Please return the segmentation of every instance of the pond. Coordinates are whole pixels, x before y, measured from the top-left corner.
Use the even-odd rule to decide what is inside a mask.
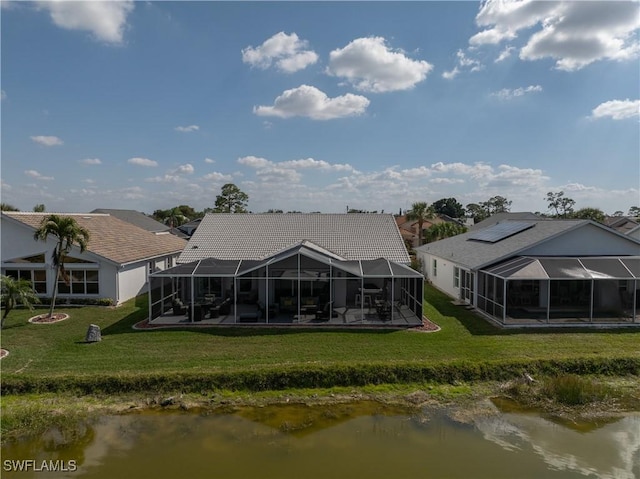
[[[58,433],[51,431],[44,436],[6,444],[2,449],[2,478],[189,478],[276,478],[280,479],[295,478],[426,478],[600,478],[623,479],[640,478],[640,414],[629,413],[608,422],[574,425],[554,422],[537,413],[507,412],[464,414],[441,410],[405,411],[369,401],[328,406],[285,405],[239,408],[225,414],[199,411],[143,413],[107,416],[84,428],[72,444],[62,444]]]

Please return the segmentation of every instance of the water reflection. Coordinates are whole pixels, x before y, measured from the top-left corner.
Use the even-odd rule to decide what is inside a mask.
[[[232,414],[158,413],[105,417],[79,435],[79,441],[70,445],[60,446],[54,435],[7,445],[2,449],[3,467],[6,460],[35,459],[77,460],[79,468],[73,472],[13,472],[3,468],[2,477],[91,478],[255,478],[436,478],[577,478],[592,477],[624,479],[640,477],[640,415],[631,414],[585,433],[570,429],[535,414],[498,413],[476,417],[464,422],[454,420],[446,412],[429,410],[417,415],[372,403],[355,403],[344,406],[313,407],[298,405],[240,409]]]

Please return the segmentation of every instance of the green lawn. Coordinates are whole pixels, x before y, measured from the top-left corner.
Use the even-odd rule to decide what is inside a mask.
[[[134,331],[130,326],[147,316],[146,298],[133,300],[118,308],[87,307],[76,309],[56,309],[71,315],[70,319],[56,324],[28,324],[27,319],[36,313],[21,310],[10,312],[0,344],[11,353],[1,362],[3,377],[50,378],[59,375],[86,375],[184,372],[189,373],[209,373],[297,366],[317,366],[400,363],[439,364],[456,361],[478,362],[508,360],[536,360],[590,358],[640,358],[640,330],[572,331],[501,331],[461,307],[453,306],[445,295],[427,286],[425,308],[426,315],[443,329],[436,333],[422,333],[400,330],[325,330],[258,328]],[[95,344],[83,344],[87,326],[92,323],[102,327],[103,341]]]

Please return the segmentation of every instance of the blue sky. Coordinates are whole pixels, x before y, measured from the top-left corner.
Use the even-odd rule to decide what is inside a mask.
[[[454,197],[464,205],[500,195],[512,201],[512,211],[547,211],[546,192],[561,190],[576,201],[576,208],[597,207],[610,214],[640,205],[639,53],[640,4],[636,2],[534,2],[524,1],[472,2],[2,2],[2,102],[2,200],[27,211],[43,202],[49,211],[81,212],[99,208],[128,208],[146,212],[186,203],[198,209],[212,207],[223,183],[234,183],[249,195],[250,211],[283,210],[342,212],[349,208],[394,212],[411,207],[412,202]]]

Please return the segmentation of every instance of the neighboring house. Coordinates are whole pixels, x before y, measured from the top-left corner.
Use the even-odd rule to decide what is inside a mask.
[[[640,225],[636,219],[631,217],[619,216],[610,216],[605,218],[604,224],[620,233],[625,234],[631,234],[635,232]]]
[[[92,213],[99,213],[108,214],[138,227],[146,230],[155,234],[167,234],[171,233],[185,239],[189,236],[180,231],[176,228],[171,229],[169,226],[154,219],[144,214],[144,213],[133,210],[119,209],[110,209],[100,208],[92,210]]]
[[[416,251],[422,262],[425,275],[430,282],[462,304],[472,305],[484,315],[505,326],[542,325],[640,325],[640,242],[591,220],[569,220],[531,219],[524,221],[505,220],[487,227],[419,247]]]
[[[534,213],[528,212],[504,212],[500,213],[497,213],[477,223],[473,224],[468,227],[468,231],[473,231],[485,228],[487,227],[506,220],[520,220],[525,221],[542,219],[542,217]]]
[[[62,299],[69,298],[111,298],[116,305],[146,291],[148,273],[172,267],[187,242],[171,234],[155,234],[107,214],[89,213],[59,213],[63,216],[71,216],[91,234],[85,253],[80,253],[79,248],[74,245],[65,262],[65,268],[69,274],[68,282],[58,280],[58,297]],[[34,233],[48,213],[12,212],[1,212],[1,242],[2,274],[29,280],[38,294],[45,297],[51,297],[56,279],[52,259],[52,254],[56,245],[56,237],[50,236],[46,242],[34,240]]]
[[[203,218],[197,218],[184,224],[177,227],[177,230],[184,235],[187,239],[191,237],[200,224]]]
[[[210,324],[225,324],[248,323],[375,325],[409,326],[422,324],[423,275],[409,267],[410,259],[392,215],[378,214],[207,214],[179,257],[177,266],[151,275],[150,314],[151,323],[160,324],[203,320]]]

